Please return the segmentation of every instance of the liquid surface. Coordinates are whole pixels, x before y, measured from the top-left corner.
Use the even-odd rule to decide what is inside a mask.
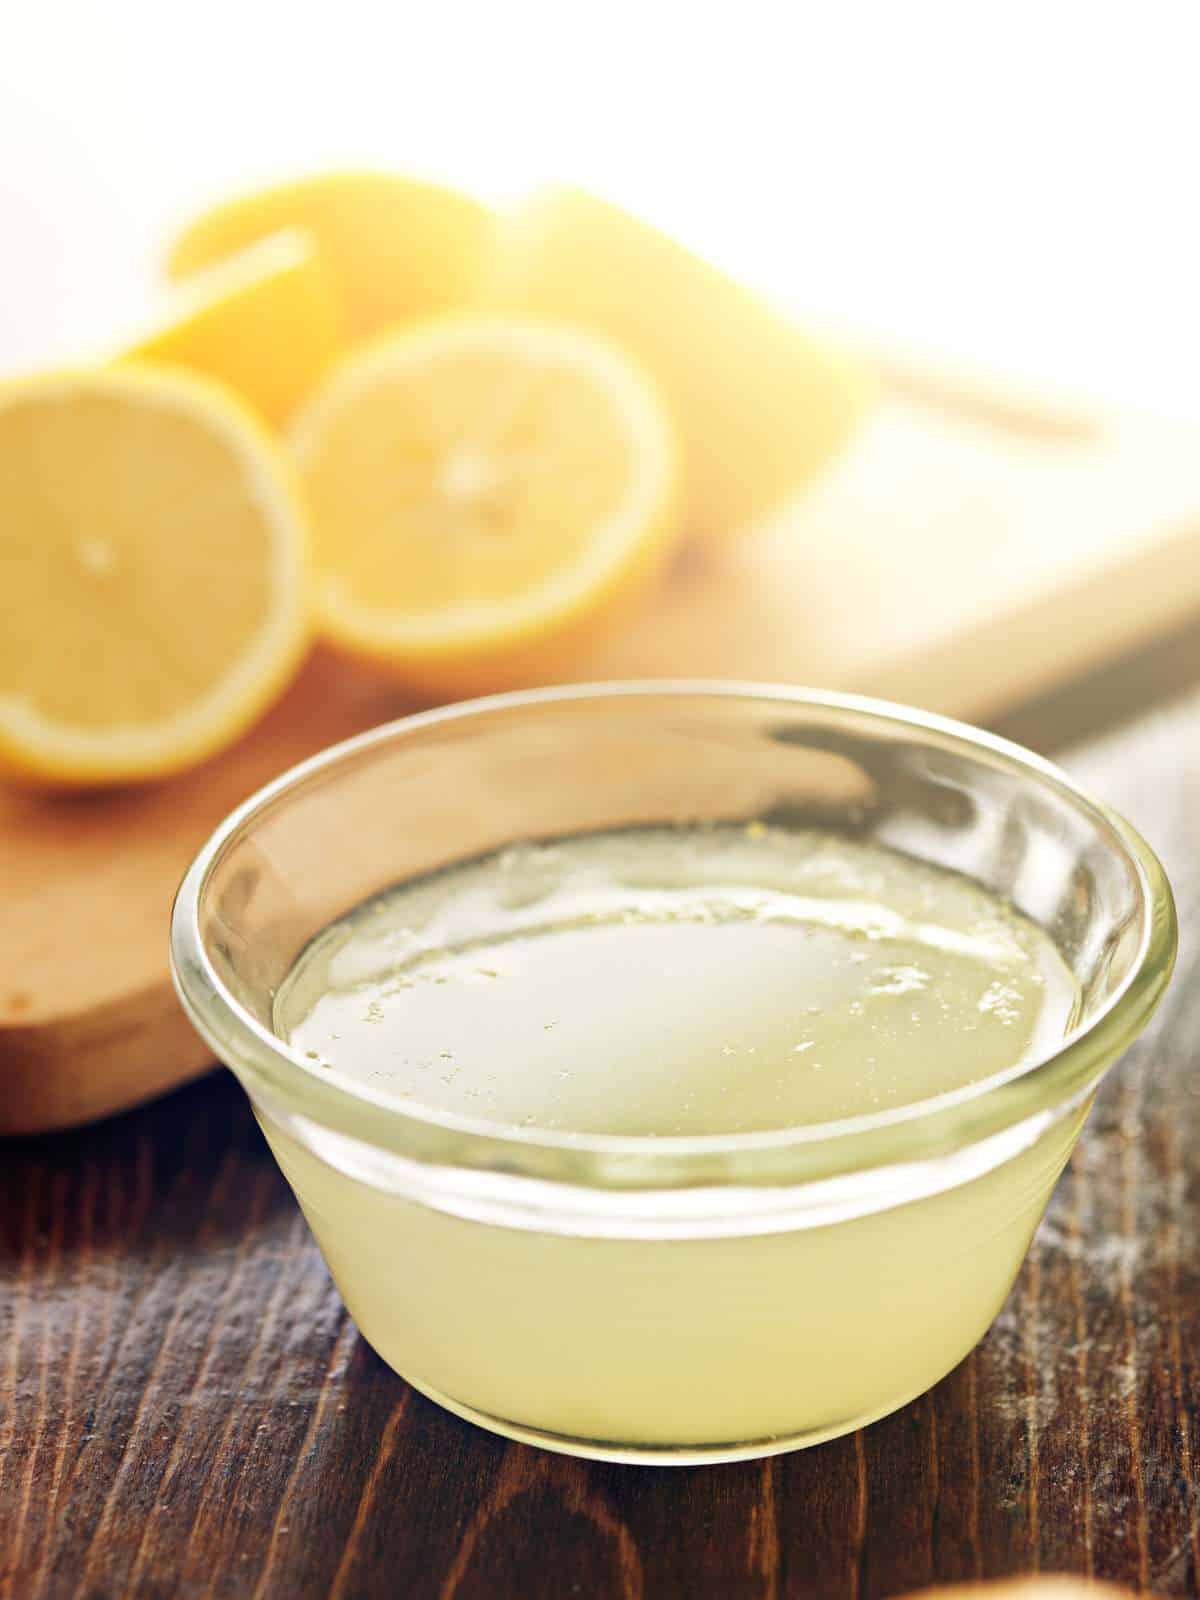
[[[276,997],[275,1030],[319,1066],[395,1098],[503,1124],[572,1132],[665,1135],[759,1131],[869,1113],[918,1101],[1019,1066],[1070,1031],[1079,990],[1047,936],[998,898],[965,880],[864,843],[752,825],[628,831],[520,847],[392,889],[331,926],[304,951]]]

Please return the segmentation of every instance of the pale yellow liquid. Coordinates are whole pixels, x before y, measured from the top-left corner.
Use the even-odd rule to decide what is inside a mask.
[[[277,997],[276,1027],[321,1071],[394,1099],[509,1128],[654,1137],[761,1132],[898,1108],[1013,1071],[1068,1032],[1078,1008],[1078,988],[1046,935],[978,886],[869,845],[752,826],[632,831],[522,847],[397,888],[334,925],[305,950]],[[482,1224],[371,1187],[332,1168],[271,1122],[265,1125],[361,1329],[391,1364],[438,1397],[493,1424],[620,1454],[659,1449],[715,1455],[827,1436],[904,1402],[965,1355],[1000,1306],[1078,1127],[1076,1115],[998,1169],[944,1193],[826,1227],[726,1238],[624,1240]]]

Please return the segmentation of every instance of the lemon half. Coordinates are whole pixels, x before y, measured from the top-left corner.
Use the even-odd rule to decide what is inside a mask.
[[[307,635],[305,523],[285,462],[254,415],[216,384],[185,374],[128,366],[23,379],[0,388],[0,769],[56,784],[114,783],[174,772],[207,756],[242,732],[281,690],[301,658]]]
[[[313,518],[317,609],[325,633],[350,651],[389,663],[418,685],[440,692],[486,689],[551,677],[578,663],[589,638],[653,579],[678,537],[678,451],[673,427],[655,386],[627,356],[601,338],[550,322],[465,315],[431,321],[347,357],[297,419],[290,436]]]

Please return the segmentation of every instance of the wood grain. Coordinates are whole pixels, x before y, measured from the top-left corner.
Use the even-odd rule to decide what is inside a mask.
[[[687,551],[647,612],[571,668],[577,677],[734,676],[864,691],[974,718],[1008,707],[1155,637],[1200,610],[1200,434],[1191,427],[1127,415],[1084,414],[993,391],[977,381],[890,364],[892,393],[833,472],[772,530]],[[38,799],[0,785],[0,887],[7,914],[0,922],[0,1132],[29,1132],[70,1125],[139,1101],[204,1069],[207,1053],[183,1022],[169,987],[165,945],[170,898],[195,849],[232,806],[290,764],[333,741],[413,708],[398,687],[320,656],[252,736],[192,774],[170,783],[106,796]]]
[[[710,1596],[723,1600],[869,1600],[928,1584],[1053,1569],[1095,1575],[1174,1597],[1200,1593],[1200,951],[1185,941],[1181,971],[1154,1026],[1107,1083],[1015,1290],[982,1346],[930,1394],[861,1434],[774,1461],[688,1470],[584,1464],[504,1443],[440,1411],[392,1374],[357,1336],[231,1077],[213,1077],[151,1107],[82,1132],[4,1145],[0,1179],[0,1596],[21,1600],[141,1596],[406,1597],[410,1600],[618,1600]],[[1200,918],[1200,696],[1194,693],[1066,755],[1067,765],[1136,819],[1168,861],[1186,930]]]

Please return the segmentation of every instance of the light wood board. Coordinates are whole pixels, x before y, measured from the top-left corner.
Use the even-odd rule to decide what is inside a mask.
[[[834,471],[777,525],[737,542],[688,549],[649,612],[580,667],[579,677],[734,676],[868,692],[969,718],[984,718],[1114,658],[1200,610],[1200,429],[1147,418],[1092,414],[892,367],[888,398]],[[238,746],[189,776],[159,786],[98,796],[38,797],[0,787],[0,1131],[29,1132],[80,1122],[142,1100],[206,1068],[209,1055],[182,1017],[170,989],[165,951],[172,892],[196,848],[229,808],[291,763],[339,738],[412,709],[397,686],[317,655],[277,709]]]

